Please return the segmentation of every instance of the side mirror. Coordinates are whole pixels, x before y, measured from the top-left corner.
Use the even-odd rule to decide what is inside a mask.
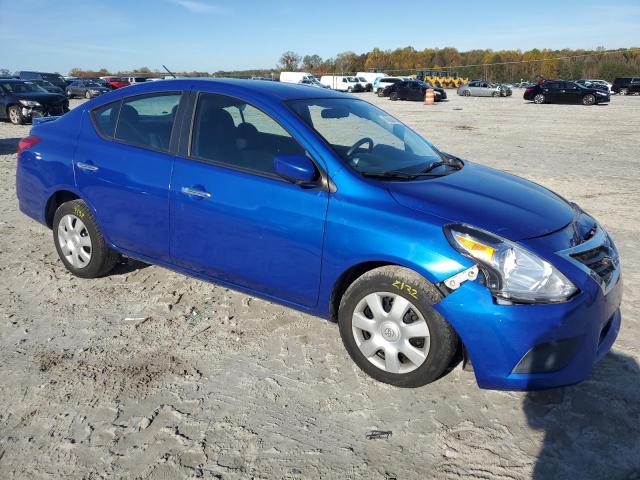
[[[274,170],[276,174],[289,181],[302,186],[306,186],[317,179],[317,171],[313,162],[305,155],[276,155],[274,158]]]

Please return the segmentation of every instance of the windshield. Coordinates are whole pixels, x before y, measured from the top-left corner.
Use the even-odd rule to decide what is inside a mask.
[[[39,86],[32,82],[2,82],[0,85],[7,91],[13,93],[48,93],[45,89]]]
[[[396,119],[382,110],[366,102],[355,99],[311,99],[295,100],[288,102],[293,111],[322,137],[344,161],[356,171],[363,174],[383,174],[391,172],[414,174],[423,172],[431,165],[444,159],[439,151],[428,142]]]

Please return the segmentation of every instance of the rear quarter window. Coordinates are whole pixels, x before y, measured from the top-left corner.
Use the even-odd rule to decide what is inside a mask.
[[[102,136],[109,138],[113,138],[115,133],[116,125],[121,103],[120,101],[116,101],[97,108],[92,111],[92,115],[94,126]]]

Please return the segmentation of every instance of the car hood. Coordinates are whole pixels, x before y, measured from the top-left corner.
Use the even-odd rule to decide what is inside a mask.
[[[66,99],[65,95],[56,93],[46,93],[15,93],[13,94],[17,99],[30,100],[36,101],[42,104],[51,105],[56,105],[65,101]]]
[[[537,184],[509,174],[465,161],[464,168],[451,174],[422,181],[388,182],[387,187],[393,198],[402,206],[441,217],[449,222],[464,223],[492,232],[514,241],[541,236],[558,230],[569,224],[575,216],[575,210],[570,204],[556,194]]]

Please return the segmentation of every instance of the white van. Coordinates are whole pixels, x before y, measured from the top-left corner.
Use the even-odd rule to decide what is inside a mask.
[[[319,87],[324,88],[317,78],[310,73],[306,72],[280,72],[280,82],[285,83],[301,84],[314,87]]]
[[[321,76],[320,83],[332,89],[340,91],[349,92],[359,92],[364,91],[363,86],[353,77],[347,76],[329,75]]]

